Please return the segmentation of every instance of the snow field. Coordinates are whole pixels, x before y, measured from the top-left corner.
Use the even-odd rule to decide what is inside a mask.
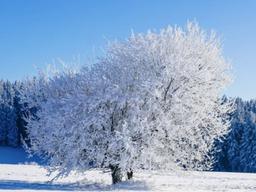
[[[256,191],[256,174],[232,173],[210,172],[179,172],[175,173],[165,172],[153,172],[143,171],[135,174],[133,181],[125,181],[116,185],[111,185],[111,178],[109,173],[104,173],[100,170],[96,170],[88,171],[83,174],[73,174],[65,178],[59,179],[51,183],[50,180],[54,177],[48,175],[46,169],[37,165],[11,164],[0,164],[0,191],[20,191],[33,192],[38,191],[42,192],[65,191],[158,191],[181,192],[204,192],[208,191],[243,192],[243,191],[250,192]]]

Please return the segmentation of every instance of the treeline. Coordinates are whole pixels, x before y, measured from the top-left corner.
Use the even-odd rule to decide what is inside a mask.
[[[0,145],[5,146],[10,146],[17,147],[21,145],[22,138],[26,138],[26,132],[25,127],[26,123],[24,120],[25,114],[24,105],[21,101],[21,91],[24,87],[24,83],[22,82],[16,81],[13,83],[9,82],[11,81],[6,81],[0,80]]]
[[[256,172],[256,100],[244,101],[240,98],[235,99],[236,109],[230,118],[232,118],[230,131],[223,141],[218,143],[219,152],[216,155],[216,160],[214,170],[220,171],[243,172]]]

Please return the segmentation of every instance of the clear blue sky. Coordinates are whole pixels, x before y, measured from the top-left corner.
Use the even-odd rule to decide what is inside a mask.
[[[230,96],[240,96],[246,99],[256,98],[256,0],[125,0],[20,0],[0,0],[0,78],[12,80],[18,79],[18,80],[30,75],[35,74],[35,66],[42,68],[47,64],[52,63],[53,59],[60,58],[65,61],[71,61],[73,57],[80,55],[81,61],[85,63],[86,58],[94,57],[101,53],[101,48],[105,45],[106,41],[117,38],[122,39],[130,35],[131,29],[135,32],[144,32],[148,29],[159,29],[168,25],[184,25],[187,21],[196,19],[203,28],[208,29],[214,29],[221,35],[224,46],[224,55],[232,61],[235,78],[232,86],[227,89],[226,94]]]

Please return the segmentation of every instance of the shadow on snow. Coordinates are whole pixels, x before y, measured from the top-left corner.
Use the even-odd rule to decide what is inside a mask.
[[[119,189],[142,191],[148,190],[148,188],[144,182],[134,181],[125,181],[115,185],[105,185],[97,183],[91,183],[87,184],[79,183],[60,183],[40,182],[31,182],[15,180],[0,180],[0,190],[6,190],[4,189],[13,190],[50,190],[71,191],[89,191],[87,190],[94,191],[109,191]]]

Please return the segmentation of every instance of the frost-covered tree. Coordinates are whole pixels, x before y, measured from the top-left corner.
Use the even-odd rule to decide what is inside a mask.
[[[31,150],[36,153],[49,159],[51,167],[57,169],[61,175],[67,174],[72,170],[83,171],[93,167],[111,168],[114,183],[121,181],[124,172],[129,172],[128,177],[132,177],[132,172],[141,169],[156,169],[175,170],[179,169],[192,170],[201,170],[210,169],[212,164],[210,153],[213,149],[213,142],[227,132],[229,122],[225,115],[232,108],[229,102],[223,103],[219,97],[223,90],[230,80],[228,64],[222,56],[220,43],[213,32],[209,34],[200,29],[198,25],[189,22],[186,28],[170,27],[162,30],[158,33],[134,34],[125,41],[111,43],[107,49],[106,55],[90,68],[84,67],[81,71],[76,73],[69,71],[49,77],[43,76],[26,92],[25,99],[31,108],[37,106],[38,112],[28,118],[28,132],[31,142]]]

